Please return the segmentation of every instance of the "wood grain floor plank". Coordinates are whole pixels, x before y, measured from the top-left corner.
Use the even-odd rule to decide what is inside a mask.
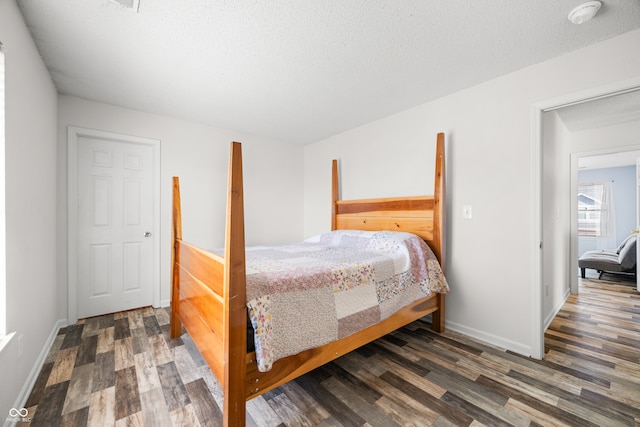
[[[115,318],[114,314],[107,314],[98,317],[99,321],[99,329],[106,329],[104,328],[114,327],[114,320]]]
[[[201,427],[199,420],[191,404],[189,404],[184,407],[178,408],[170,413],[171,426],[180,426]]]
[[[129,328],[130,330],[137,329],[144,329],[144,325],[143,316],[142,310],[133,310],[128,312],[127,311],[127,316],[129,324]]]
[[[156,366],[162,365],[168,363],[172,361],[172,356],[168,346],[165,339],[163,335],[153,335],[148,337],[149,343],[151,351]]]
[[[87,426],[113,426],[116,420],[115,415],[115,385],[107,388],[101,389],[92,393],[90,399]]]
[[[191,403],[199,422],[202,427],[217,427],[221,425],[222,413],[219,407],[208,388],[204,379],[200,378],[196,380],[185,384],[185,388],[189,397]]]
[[[361,396],[359,393],[355,392],[350,388],[349,383],[344,382],[340,377],[332,376],[326,380],[321,384],[333,395],[346,404],[367,423],[373,426],[388,427],[395,427],[399,426],[396,422],[386,417],[386,414],[375,405],[375,401],[371,402]]]
[[[136,369],[132,366],[115,371],[115,375],[116,421],[127,417],[141,411],[141,405],[139,392],[135,370]]]
[[[186,384],[194,381],[201,377],[198,368],[187,350],[184,346],[180,346],[171,350],[172,354],[172,358],[177,368],[183,383]]]
[[[62,414],[61,422],[61,426],[68,427],[82,427],[87,426],[88,418],[89,407],[87,406],[69,413]]]
[[[142,411],[142,415],[145,426],[164,427],[172,427],[171,415],[164,398],[162,389],[157,388],[140,393],[140,399]]]
[[[276,425],[353,426],[401,425],[406,426],[539,426],[640,425],[640,296],[632,285],[608,280],[581,280],[581,295],[571,295],[550,326],[545,336],[545,360],[539,361],[527,358],[449,330],[441,334],[431,332],[429,323],[419,320],[249,402],[247,425],[259,427]],[[220,386],[188,335],[170,340],[168,309],[147,308],[82,320],[59,331],[26,404],[34,426],[98,425],[139,426],[151,424],[221,426],[222,396]]]
[[[99,317],[88,318],[84,323],[85,326],[84,326],[81,337],[85,338],[89,336],[97,335],[99,330],[100,324]]]
[[[46,364],[55,362],[55,359],[64,339],[64,335],[62,335],[58,334],[55,338],[43,363],[43,365],[47,365]]]
[[[146,332],[147,336],[160,335],[162,334],[162,331],[155,316],[150,316],[146,317],[143,317],[143,320],[144,328]]]
[[[150,347],[148,339],[144,326],[141,327],[130,329],[131,333],[132,341],[132,348],[134,355],[150,351]]]
[[[66,397],[64,402],[62,414],[64,415],[87,407],[88,409],[92,386],[92,381],[94,368],[93,364],[84,364],[75,368],[71,377]]]
[[[120,317],[114,321],[114,338],[116,341],[124,339],[130,337],[130,331],[128,315],[125,313],[124,317]]]
[[[116,371],[119,371],[129,367],[133,366],[134,361],[133,354],[133,347],[131,335],[126,337],[121,339],[117,339],[114,344],[114,351],[115,367]]]
[[[25,404],[25,407],[29,408],[38,404],[42,398],[48,380],[54,365],[53,361],[44,364],[32,388],[30,395]]]
[[[96,392],[108,388],[114,387],[115,383],[115,374],[116,370],[115,365],[115,356],[114,351],[103,353],[98,353],[96,356],[96,361],[94,364],[92,387],[92,392]]]
[[[266,401],[282,421],[282,424],[289,426],[311,427],[317,425],[306,416],[289,398],[287,394],[281,393]]]
[[[57,382],[52,384],[45,389],[42,400],[48,403],[45,405],[38,405],[31,421],[31,427],[54,427],[61,426],[62,418],[62,411],[69,384],[69,380],[62,382]]]
[[[380,398],[381,394],[367,385],[367,384],[363,382],[346,369],[342,367],[337,363],[333,363],[322,366],[320,370],[324,371],[329,378],[337,378],[343,383],[347,384],[352,393],[359,396],[369,403],[372,404]]]
[[[97,350],[98,335],[94,334],[82,338],[79,346],[75,364],[76,368],[77,367],[87,364],[94,363]]]
[[[509,375],[510,376],[537,389],[542,390],[559,398],[556,406],[559,408],[601,425],[606,424],[609,422],[621,425],[628,425],[633,422],[633,418],[619,414],[606,407],[594,406],[593,405],[587,406],[581,404],[582,400],[580,396],[547,384],[537,379],[523,375],[513,370]]]
[[[96,350],[96,353],[114,352],[114,346],[115,342],[114,337],[114,327],[106,327],[108,328],[103,328],[99,330],[98,335],[98,342]]]
[[[399,364],[394,361],[389,360],[383,357],[372,357],[372,361],[386,368],[385,371],[393,374],[409,382],[423,391],[431,395],[437,399],[441,398],[447,390],[441,386],[429,380],[429,374],[426,376],[421,376],[410,370],[405,369],[403,365]],[[381,397],[378,392],[379,397]]]
[[[169,412],[173,411],[178,408],[185,406],[190,403],[190,400],[175,363],[172,361],[165,364],[157,365],[156,368],[161,385],[161,389]]]
[[[116,420],[115,427],[145,427],[142,412],[138,412],[127,417]]]
[[[430,410],[412,399],[404,399],[404,401],[399,401],[389,396],[382,396],[375,404],[393,421],[402,426],[407,426],[426,427],[436,425],[440,418],[439,414]]]
[[[82,338],[82,332],[85,324],[79,323],[80,324],[71,325],[66,328],[65,332],[65,336],[60,348],[65,349],[76,347],[79,345]]]
[[[331,416],[330,414],[296,383],[292,381],[285,384],[279,388],[288,398],[306,417],[313,425],[318,425]]]
[[[477,381],[510,396],[510,401],[515,400],[519,401],[532,408],[535,409],[549,417],[557,419],[568,425],[578,427],[596,427],[597,425],[588,420],[582,418],[559,408],[553,404],[543,402],[526,393],[515,390],[489,378],[485,377],[480,377]]]
[[[454,425],[463,426],[467,426],[471,424],[474,419],[469,415],[464,413],[449,405],[441,399],[437,399],[416,387],[412,384],[397,376],[388,372],[379,377],[391,386],[401,391],[408,397],[419,402],[453,423]]]
[[[71,378],[78,348],[76,346],[71,348],[63,348],[57,352],[57,356],[48,379],[46,386],[49,386],[61,382],[69,381]]]
[[[334,418],[344,426],[362,426],[366,421],[356,413],[343,402],[342,402],[322,386],[317,380],[315,375],[316,371],[312,371],[309,375],[302,376],[294,380],[301,387],[316,400],[320,402],[331,415]]]
[[[248,414],[247,424],[252,423],[259,425],[265,425],[278,426],[283,425],[282,419],[279,416],[270,406],[263,396],[259,396],[247,402],[247,416]]]
[[[512,426],[513,424],[496,416],[494,412],[490,412],[480,407],[465,399],[460,397],[456,394],[448,391],[442,396],[441,401],[450,407],[456,409],[459,413],[463,413],[471,417],[472,421],[471,425],[475,422],[485,425],[495,427],[505,427]]]
[[[161,389],[162,385],[155,364],[151,355],[149,352],[134,354],[134,364],[137,377],[138,386],[140,393],[144,393],[153,389]]]

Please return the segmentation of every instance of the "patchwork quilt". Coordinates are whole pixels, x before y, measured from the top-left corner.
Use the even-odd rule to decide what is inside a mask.
[[[396,232],[372,232],[349,230],[339,230],[313,237],[302,243],[272,247],[248,247],[246,253],[247,305],[254,333],[258,369],[263,372],[270,370],[275,360],[343,338],[380,321],[407,305],[434,292],[447,293],[449,288],[436,257],[422,239],[410,233]]]

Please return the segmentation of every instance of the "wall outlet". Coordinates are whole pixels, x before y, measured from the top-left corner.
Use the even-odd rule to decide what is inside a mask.
[[[471,205],[464,205],[463,208],[463,218],[466,219],[471,219],[472,217],[472,209]]]
[[[549,284],[545,284],[545,296],[548,297],[549,295]]]

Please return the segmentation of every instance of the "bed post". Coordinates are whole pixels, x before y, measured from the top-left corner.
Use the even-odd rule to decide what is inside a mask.
[[[337,226],[337,221],[336,217],[337,213],[337,202],[339,199],[338,171],[338,162],[334,159],[332,162],[332,193],[331,216],[331,231],[336,230]]]
[[[436,255],[440,262],[443,273],[446,273],[446,219],[445,210],[446,206],[445,167],[445,158],[444,133],[437,133],[435,174],[434,191],[434,227],[434,240],[436,243]],[[439,310],[432,315],[432,329],[437,332],[444,332],[445,326],[445,294],[438,294],[439,302]]]
[[[241,144],[237,142],[232,142],[229,166],[229,175],[225,238],[224,301],[225,312],[223,313],[226,333],[224,340],[224,389],[223,426],[244,426],[246,421],[246,344],[246,329],[247,325],[246,298],[245,249],[244,226],[243,193],[242,159]]]
[[[172,276],[171,316],[170,319],[170,334],[171,338],[176,338],[181,335],[181,331],[182,327],[179,314],[179,271],[178,267],[180,260],[180,256],[178,248],[178,241],[182,239],[181,209],[179,181],[179,177],[173,177],[173,197],[172,220],[171,236],[172,248],[171,256]]]

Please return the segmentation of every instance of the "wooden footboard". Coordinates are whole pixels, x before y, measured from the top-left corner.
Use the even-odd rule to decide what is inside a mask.
[[[182,241],[179,180],[175,176],[173,180],[172,275],[171,337],[181,336],[183,325],[218,379],[224,391],[223,421],[225,426],[244,426],[246,420],[245,405],[246,401],[314,369],[419,318],[432,314],[432,328],[441,333],[444,329],[445,295],[435,294],[415,302],[381,322],[341,340],[278,360],[270,371],[263,373],[258,371],[254,353],[247,353],[246,342],[247,323],[244,224],[241,145],[235,141],[231,145],[224,258]],[[433,196],[407,198],[373,199],[361,201],[339,201],[337,178],[337,167],[334,162],[333,184],[332,229],[395,230],[412,232],[421,236],[431,247],[444,268],[445,245],[444,240],[444,134],[438,134],[436,161],[436,182]]]

